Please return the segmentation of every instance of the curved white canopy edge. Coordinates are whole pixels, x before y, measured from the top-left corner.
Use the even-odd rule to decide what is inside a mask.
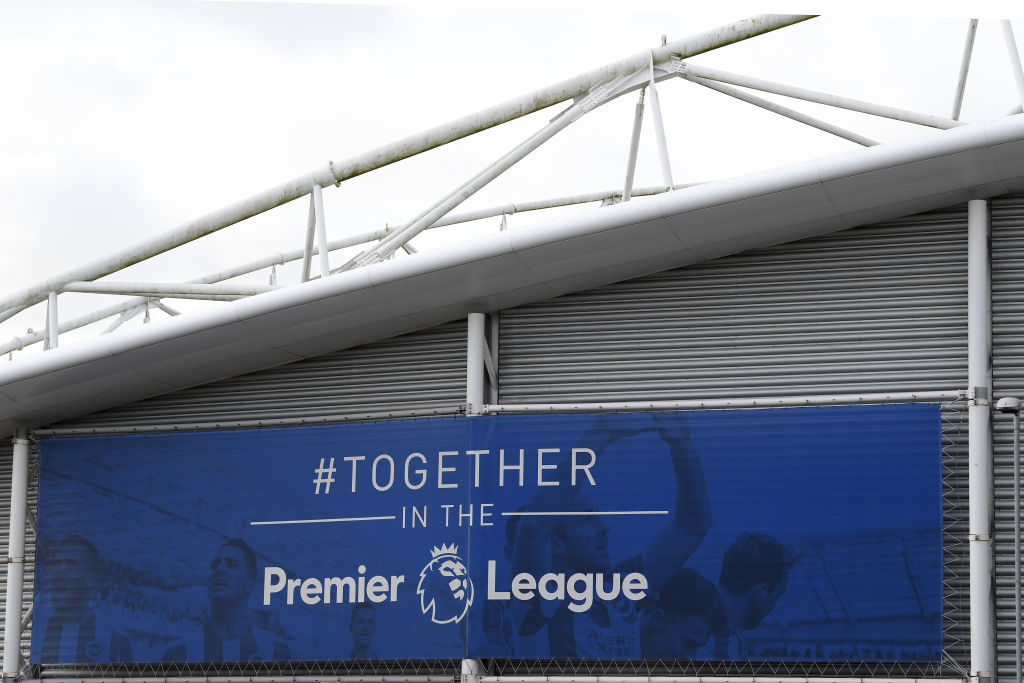
[[[457,246],[369,266],[252,297],[116,335],[103,336],[0,365],[0,434],[7,435],[16,427],[37,427],[116,405],[369,342],[456,319],[474,311],[493,311],[743,251],[929,210],[977,198],[1024,191],[1024,114],[739,177],[689,188],[482,237]]]

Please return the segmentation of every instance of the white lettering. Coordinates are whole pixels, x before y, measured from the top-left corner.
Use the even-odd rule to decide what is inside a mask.
[[[389,576],[377,575],[367,577],[365,564],[357,567],[358,576],[315,578],[298,578],[288,579],[285,570],[279,567],[265,567],[263,590],[263,604],[270,607],[273,595],[284,591],[286,604],[291,605],[295,603],[295,594],[297,590],[302,602],[308,605],[338,603],[356,603],[368,600],[376,603],[388,601],[398,602],[398,588],[405,580],[404,575],[393,575]]]
[[[457,488],[458,484],[456,483],[444,483],[444,472],[454,472],[456,468],[454,467],[444,467],[444,457],[460,454],[458,451],[440,451],[438,454],[438,489],[449,488]]]
[[[565,596],[564,574],[548,573],[542,575],[538,583],[538,592],[541,598],[547,600],[564,600]],[[549,586],[552,582],[556,585],[553,591]]]
[[[645,592],[648,588],[648,584],[645,576],[637,572],[633,572],[626,575],[623,580],[622,585],[622,593],[626,598],[634,601],[642,599],[646,594]]]
[[[570,576],[567,582],[567,591],[572,602],[570,609],[575,605],[579,606],[579,612],[584,612],[590,609],[593,601],[593,574],[576,573]],[[583,589],[577,588],[581,581],[583,585]]]
[[[360,461],[365,460],[365,456],[347,456],[342,459],[348,462],[352,462],[351,492],[356,493],[357,471],[357,463]]]
[[[474,488],[478,488],[480,485],[480,455],[489,455],[490,450],[466,450],[467,455],[471,455],[474,456]]]
[[[558,469],[556,464],[544,464],[544,457],[545,453],[559,453],[560,449],[556,448],[550,449],[538,448],[537,465],[537,476],[538,486],[559,486],[559,481],[544,481],[544,471]]]
[[[525,453],[524,449],[519,449],[519,461],[518,465],[505,465],[505,453],[504,449],[499,449],[499,487],[503,487],[505,479],[505,470],[518,470],[519,473],[518,484],[521,488],[524,484],[524,463]]]
[[[520,573],[515,576],[512,582],[511,591],[514,597],[519,600],[527,601],[533,598],[536,585],[534,577],[527,573]]]
[[[622,596],[632,601],[639,601],[646,597],[648,586],[647,578],[639,572],[628,573],[625,577],[613,572],[607,579],[603,573],[575,573],[567,577],[562,573],[545,573],[538,579],[528,572],[518,573],[512,578],[509,591],[498,590],[496,583],[496,562],[490,559],[487,563],[487,600],[507,600],[511,598],[522,601],[529,601],[536,595],[545,600],[565,600],[567,594],[570,601],[568,607],[572,612],[581,613],[588,611],[592,606],[596,597],[605,601],[613,601],[619,597],[620,589]]]
[[[266,567],[265,570],[264,584],[263,603],[266,606],[270,605],[271,595],[282,590],[285,586],[286,572],[282,569],[278,567]]]
[[[394,482],[395,470],[395,463],[389,454],[381,454],[373,461],[372,472],[372,484],[377,491],[385,491],[390,489]],[[388,466],[388,475],[387,484],[381,486],[378,481],[378,464],[382,461],[386,462]]]
[[[320,581],[315,578],[306,578],[301,585],[301,597],[304,603],[309,605],[318,604],[320,601],[320,595],[322,591],[322,585]]]
[[[425,465],[428,459],[421,453],[412,453],[406,459],[404,468],[406,485],[409,489],[416,490],[423,487],[427,479],[427,474],[425,469],[421,468],[414,470],[416,474],[420,475],[419,484],[413,485],[409,477],[410,471],[410,463],[414,458],[418,458]]]
[[[510,593],[503,591],[497,591],[495,585],[495,569],[496,563],[493,559],[488,561],[487,584],[487,600],[506,600],[510,599]],[[269,604],[266,597],[264,604]]]
[[[593,450],[585,448],[573,448],[571,457],[572,463],[571,485],[575,486],[577,482],[577,471],[582,470],[593,487],[597,485],[589,469],[596,464],[597,458],[596,454]],[[587,464],[583,465],[577,464],[577,455],[581,453],[589,454],[589,460]]]

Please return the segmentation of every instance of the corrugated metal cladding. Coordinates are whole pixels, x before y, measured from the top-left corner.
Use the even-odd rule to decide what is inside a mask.
[[[341,351],[124,405],[58,425],[64,427],[108,428],[178,423],[227,423],[258,420],[342,419],[365,414],[423,410],[454,414],[465,401],[466,321],[456,322],[392,338],[376,344]]]
[[[501,312],[499,372],[500,403],[643,400],[960,389],[966,387],[966,209],[965,205],[827,236],[749,252]],[[465,400],[465,322],[459,322],[123,406],[55,426],[97,429],[179,423],[202,423],[281,419],[318,419],[414,409],[452,411]],[[952,663],[942,673],[957,676],[968,661],[966,505],[966,413],[956,406],[944,410],[946,545],[946,650]]]
[[[746,252],[698,265],[622,282],[502,312],[499,369],[501,404],[685,399],[958,389],[966,387],[966,205],[959,206],[788,244]],[[946,653],[965,668],[969,660],[967,588],[966,414],[954,407],[944,411],[946,513]]]
[[[9,535],[13,449],[12,441],[8,439],[0,442],[0,543],[4,553],[8,550]],[[25,544],[26,556],[23,589],[23,615],[31,604],[34,581],[35,555],[35,535],[31,526],[27,524]],[[36,498],[37,488],[34,484],[34,476],[32,472],[37,462],[35,449],[32,450],[29,463],[30,474],[29,499],[29,507],[34,512],[36,508]],[[0,594],[6,602],[7,578],[6,567],[0,574]],[[23,653],[28,653],[30,641],[30,629],[26,629],[21,640]],[[0,659],[3,655],[5,622],[0,616]]]
[[[966,209],[959,207],[755,251],[557,298],[501,313],[500,403],[640,400],[956,389],[966,384]]]
[[[1024,195],[994,199],[991,205],[992,234],[993,322],[993,390],[995,399],[1010,396],[1024,398]],[[1016,674],[1015,637],[1013,482],[1013,446],[1012,417],[996,413],[994,417],[995,479],[996,596],[998,675],[1003,680],[1014,679]]]

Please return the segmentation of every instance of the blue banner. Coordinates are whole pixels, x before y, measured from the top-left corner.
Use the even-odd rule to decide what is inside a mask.
[[[939,407],[924,404],[765,410],[461,417],[273,429],[45,439],[41,446],[33,663],[214,662],[459,658],[463,657],[771,661],[937,662],[942,644],[942,535]]]

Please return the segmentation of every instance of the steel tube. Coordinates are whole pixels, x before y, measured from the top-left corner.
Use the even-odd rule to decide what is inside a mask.
[[[322,197],[322,190],[319,185],[315,185],[311,195],[313,199],[318,252],[321,277],[325,277],[330,274],[329,258],[329,254]]]
[[[59,321],[57,303],[57,292],[51,290],[47,297],[46,319],[45,332],[46,336],[45,349],[50,349],[57,348],[59,339]]]
[[[0,313],[0,323],[16,315],[26,308],[26,306],[15,306]]]
[[[814,17],[807,15],[758,15],[649,50],[598,68],[539,90],[359,155],[337,164],[331,162],[326,166],[191,221],[161,235],[93,263],[73,269],[0,300],[0,311],[23,305],[28,306],[42,301],[50,289],[59,289],[65,282],[97,279],[310,193],[313,185],[337,184],[345,180],[585,94],[594,86],[646,65],[652,54],[656,64],[666,61],[676,55],[686,58],[804,21]]]
[[[839,96],[794,86],[786,85],[751,77],[687,63],[680,66],[679,76],[688,79],[692,76],[699,77],[813,102],[826,105],[935,128],[946,129],[966,125],[962,122],[953,120]]]
[[[484,395],[485,379],[484,356],[486,347],[485,330],[486,317],[483,313],[474,312],[468,314],[467,327],[467,359],[466,366],[467,404],[466,411],[468,415],[479,415],[484,405]]]
[[[339,270],[345,270],[375,262],[379,262],[393,253],[404,244],[477,192],[555,135],[579,118],[586,111],[579,104],[575,104],[551,121],[522,143],[480,172],[414,219],[385,238],[376,246],[358,255],[342,266]]]
[[[1020,103],[1024,108],[1024,69],[1022,66],[1019,52],[1017,48],[1011,22],[1008,20],[1002,20],[1001,23],[1008,54]]]
[[[129,282],[69,282],[63,286],[63,291],[151,297],[158,296],[174,298],[178,295],[207,296],[250,296],[271,291],[277,288],[269,285],[225,284],[163,283]]]
[[[332,676],[327,674],[312,676],[291,675],[271,676],[176,676],[154,677],[99,678],[93,676],[90,670],[81,671],[62,669],[43,673],[42,680],[54,678],[80,680],[92,683],[279,683],[283,681],[294,683],[452,683],[452,675],[379,675],[365,674]]]
[[[480,676],[480,683],[623,683],[627,681],[639,683],[962,683],[962,678],[929,679],[919,678],[884,678],[862,677],[787,677],[765,676],[711,676],[605,675],[572,675],[523,676],[519,675],[499,676]]]
[[[1015,634],[1016,638],[1015,659],[1017,683],[1022,683],[1022,630],[1021,607],[1021,563],[1020,530],[1021,525],[1020,512],[1020,456],[1019,452],[1020,432],[1020,416],[1019,410],[1013,414],[1014,428],[1014,442],[1013,446],[1014,468],[1014,557],[1015,579],[1014,583],[1015,605]]]
[[[652,119],[658,150],[663,183],[666,188],[671,187],[673,183],[668,149],[660,103],[653,73],[653,62],[651,68],[652,73],[649,86],[651,103]]]
[[[641,88],[638,102],[635,107],[634,121],[630,141],[630,145],[627,160],[626,175],[622,197],[623,202],[629,201],[631,197],[634,178],[644,111],[644,99],[646,90]]]
[[[959,120],[968,73],[972,57],[978,22],[978,19],[971,19],[969,23],[967,35],[965,42],[964,51],[959,73],[951,118],[955,120]]]
[[[690,81],[778,114],[864,146],[873,146],[880,143],[872,139],[865,137],[790,108],[747,93],[727,85],[699,77],[690,77]]]
[[[970,676],[982,682],[995,676],[995,641],[993,551],[992,527],[993,497],[990,385],[991,331],[991,284],[988,203],[984,200],[970,200],[968,204],[968,371],[969,396],[968,411],[969,435],[969,546],[970,568]]]
[[[304,247],[302,251],[302,264],[300,278],[301,283],[309,280],[310,276],[316,223],[315,200],[311,192],[308,213],[307,226]]]
[[[519,202],[452,215],[437,222],[427,229],[432,229],[502,215],[595,202],[620,197],[622,191],[608,190],[603,191],[542,200]],[[304,249],[298,249],[269,256],[214,273],[190,281],[189,284],[211,284],[259,271],[275,264],[289,263],[304,258]],[[58,329],[62,334],[128,311],[144,303],[144,299],[137,298],[101,309],[61,324]],[[366,232],[337,239],[329,242],[328,247],[331,251],[379,240],[385,237],[390,231],[385,229]],[[35,332],[17,337],[6,343],[0,345],[0,354],[18,350],[44,340],[44,332]],[[662,187],[643,187],[632,190],[632,196],[647,196],[663,193],[670,190]],[[234,300],[239,297],[204,297],[180,295],[174,298],[200,298],[212,300]],[[680,189],[694,184],[679,184],[670,189]],[[21,307],[10,313],[15,314],[25,307]],[[162,303],[154,302],[159,308]],[[311,244],[313,251],[317,248]]]
[[[414,418],[438,416],[452,416],[462,413],[461,407],[453,405],[448,408],[381,411],[364,413],[330,414],[313,417],[300,417],[268,419],[235,420],[227,419],[205,422],[182,422],[126,426],[112,426],[81,428],[64,428],[34,429],[33,433],[39,437],[107,434],[169,433],[174,432],[226,429],[241,429],[301,425],[341,423],[359,421],[376,421],[403,418]]]
[[[23,590],[25,525],[27,506],[29,442],[25,430],[19,428],[13,440],[13,452],[9,532],[8,540],[3,671],[3,678],[16,678],[20,670],[21,648],[22,594]]]
[[[546,404],[493,404],[483,406],[483,413],[585,412],[648,410],[687,410],[831,405],[894,403],[903,402],[943,402],[964,399],[963,392],[956,390],[942,391],[813,395],[806,396],[694,399],[674,401],[648,401],[552,403]]]
[[[377,149],[334,166],[338,182],[481,131],[585,94],[595,86],[646,66],[652,57],[655,64],[660,64],[676,56],[687,58],[814,18],[812,15],[758,15],[653,48],[562,81],[524,96],[519,97]]]
[[[119,317],[104,330],[103,334],[108,334],[114,331],[122,325],[135,317],[148,307],[147,302],[133,308],[123,312]]]

